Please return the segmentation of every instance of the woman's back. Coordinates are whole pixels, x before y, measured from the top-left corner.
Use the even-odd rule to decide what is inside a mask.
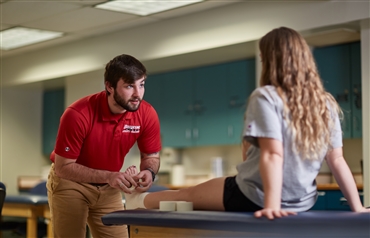
[[[284,119],[284,108],[282,100],[274,86],[268,85],[256,89],[249,99],[245,122],[245,138],[251,145],[247,153],[247,160],[237,166],[238,174],[236,180],[242,192],[258,205],[262,207],[264,198],[263,187],[259,169],[260,155],[260,150],[258,144],[258,137],[263,137],[275,139],[282,142],[283,146],[283,176],[282,199],[282,208],[288,208],[294,211],[304,211],[312,207],[316,200],[316,185],[313,183],[319,171],[327,150],[323,150],[319,153],[319,158],[315,160],[305,158],[294,149],[294,142],[295,138],[289,126],[288,121]],[[338,116],[335,117],[335,127],[332,133],[330,144],[335,147],[342,147],[342,141],[341,130]],[[338,115],[334,112],[333,115]]]

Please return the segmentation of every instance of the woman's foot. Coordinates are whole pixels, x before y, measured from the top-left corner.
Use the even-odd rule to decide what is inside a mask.
[[[129,175],[133,176],[138,174],[138,171],[135,165],[131,165],[133,166],[130,166],[126,169],[124,173]]]
[[[133,186],[131,189],[131,194],[124,194],[125,198],[125,205],[126,209],[135,209],[140,208],[145,209],[144,202],[144,200],[145,196],[149,193],[143,193],[135,191],[135,189]],[[133,166],[129,166],[124,173],[128,174],[129,175],[134,176],[138,174],[138,171],[135,165],[131,165]]]
[[[144,205],[144,200],[145,196],[149,194],[148,192],[141,193],[134,190],[133,189],[131,194],[124,194],[125,198],[125,206],[126,210],[132,209],[136,209],[140,208],[142,209],[146,209],[146,207]]]

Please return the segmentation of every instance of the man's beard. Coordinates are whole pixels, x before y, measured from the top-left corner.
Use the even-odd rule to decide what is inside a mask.
[[[115,90],[113,97],[114,95],[114,98],[115,102],[119,105],[124,109],[128,111],[133,112],[139,109],[140,103],[141,105],[141,99],[139,97],[131,99],[127,101],[126,101],[120,97],[116,91]],[[130,105],[130,100],[134,100],[132,99],[136,100],[136,98],[139,102],[138,104],[134,105]]]

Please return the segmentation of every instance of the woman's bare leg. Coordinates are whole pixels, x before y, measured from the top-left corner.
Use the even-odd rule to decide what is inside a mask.
[[[225,177],[220,178],[215,178],[195,186],[178,190],[168,190],[150,193],[144,197],[144,204],[147,209],[159,209],[159,201],[184,201],[193,202],[193,206],[195,210],[215,210],[224,211],[223,198]]]

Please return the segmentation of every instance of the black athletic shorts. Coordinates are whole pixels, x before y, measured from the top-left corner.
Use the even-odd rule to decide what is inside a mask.
[[[262,209],[262,208],[254,203],[245,196],[240,190],[236,182],[236,176],[232,176],[234,177],[227,177],[225,180],[224,189],[223,202],[225,210],[226,211],[240,211],[253,212]]]

